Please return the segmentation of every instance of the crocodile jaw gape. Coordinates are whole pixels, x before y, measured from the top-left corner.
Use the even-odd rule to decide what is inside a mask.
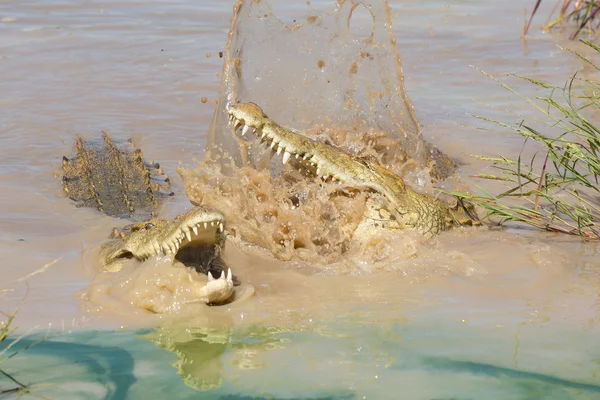
[[[126,260],[132,258],[143,261],[151,257],[161,255],[174,255],[175,259],[186,253],[188,258],[195,252],[193,250],[219,252],[224,243],[225,238],[224,230],[225,218],[221,213],[205,206],[200,206],[192,209],[186,213],[169,220],[158,218],[132,225],[127,229],[116,234],[115,239],[102,246],[101,253],[105,270],[115,271],[121,268],[121,264]]]
[[[361,188],[366,187],[363,182],[368,181],[369,169],[367,165],[362,165],[360,160],[330,146],[315,141],[281,126],[269,118],[256,103],[239,103],[228,107],[228,113],[235,130],[242,126],[242,137],[250,129],[277,154],[282,156],[282,161],[285,165],[293,156],[305,168],[312,171],[324,181],[339,182]]]
[[[174,259],[180,261],[187,267],[193,267],[198,272],[207,274],[207,282],[195,282],[190,274],[188,276],[196,292],[196,299],[192,301],[210,304],[222,304],[231,299],[234,293],[234,278],[230,269],[225,272],[226,265],[221,258],[221,253],[225,239],[225,219],[223,214],[206,206],[198,206],[183,214],[178,216],[171,220],[167,220],[158,218],[132,225],[121,232],[113,233],[114,238],[102,246],[100,250],[104,270],[111,272],[119,271],[127,260],[133,258],[143,261],[151,257],[161,255],[172,255]]]

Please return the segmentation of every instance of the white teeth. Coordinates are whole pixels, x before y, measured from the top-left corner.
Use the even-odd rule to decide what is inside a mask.
[[[327,175],[323,175],[322,179],[325,181],[330,177]]]
[[[165,255],[169,253],[170,251],[169,246],[167,244],[163,244],[162,248],[163,252]]]
[[[263,138],[267,135],[265,131],[263,131],[261,135],[261,138]]]
[[[190,231],[186,231],[185,234],[185,235],[187,239],[187,240],[191,242],[191,240],[192,240]]]
[[[159,244],[157,243],[153,243],[153,247],[156,254],[157,254],[161,252],[161,248]]]
[[[277,145],[277,141],[276,143],[274,139],[271,143],[270,147],[272,148],[270,149],[275,149],[273,148]]]
[[[232,273],[230,268],[229,268],[227,273],[227,277],[226,278],[228,283],[233,283],[232,278]]]
[[[204,222],[203,226],[204,224],[204,229],[207,229],[208,228],[208,224],[209,223],[205,222]]]
[[[215,280],[215,279],[210,271],[208,273],[208,282],[210,282],[214,280]]]
[[[306,153],[303,157],[303,160],[307,160],[309,157],[308,153],[307,155]]]
[[[242,130],[242,136],[244,136],[247,132],[249,128],[249,126],[248,125],[244,125],[243,129]]]
[[[224,224],[222,223],[220,223],[219,226],[220,231],[224,231]]]
[[[277,149],[277,155],[280,155],[283,148],[283,146],[279,146]]]
[[[321,169],[317,168],[316,173],[319,177],[320,175],[320,170]]]
[[[295,155],[296,160],[297,159],[299,158],[299,154],[297,152]]]
[[[285,151],[282,159],[283,164],[286,164],[288,161],[291,155],[289,152]]]
[[[225,275],[225,271],[223,270],[222,270],[220,275],[219,278],[220,279],[226,279]]]
[[[195,235],[198,235],[198,228],[197,226],[193,226],[192,229]]]
[[[215,225],[215,221],[211,221],[210,225],[211,223],[211,226],[214,226]]]

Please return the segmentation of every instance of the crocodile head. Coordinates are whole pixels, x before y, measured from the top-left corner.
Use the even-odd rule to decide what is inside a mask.
[[[225,237],[224,228],[225,220],[223,214],[206,206],[198,206],[170,220],[157,218],[131,225],[121,230],[113,231],[112,239],[100,247],[100,252],[104,270],[112,272],[119,271],[127,260],[133,258],[140,261],[160,255],[170,255],[177,261],[202,273],[208,274],[208,283],[199,285],[197,295],[208,303],[223,303],[233,295],[234,278],[229,270],[225,272],[226,266],[221,257]]]
[[[472,206],[459,201],[453,206],[416,192],[406,185],[401,177],[391,172],[374,161],[350,155],[330,145],[318,142],[281,126],[267,116],[259,106],[253,103],[238,103],[227,108],[230,120],[235,130],[242,128],[242,137],[251,130],[276,153],[281,155],[283,164],[293,162],[317,175],[324,181],[336,182],[372,193],[371,200],[367,202],[368,209],[361,232],[365,229],[370,233],[375,229],[385,228],[392,229],[414,229],[428,237],[458,225],[469,225],[478,224],[477,219]]]

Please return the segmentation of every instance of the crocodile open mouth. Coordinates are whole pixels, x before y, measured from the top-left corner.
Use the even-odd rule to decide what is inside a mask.
[[[221,256],[225,240],[225,218],[222,213],[205,206],[199,206],[171,220],[157,218],[144,222],[131,225],[119,231],[113,232],[113,237],[118,240],[113,244],[113,248],[106,257],[105,264],[117,263],[125,259],[134,258],[141,261],[145,261],[151,257],[163,255],[172,255],[174,262],[179,262],[186,266],[204,274],[211,272],[213,276],[221,276],[222,272],[227,268]]]
[[[268,119],[260,107],[253,103],[240,103],[229,107],[228,112],[231,123],[236,131],[241,127],[241,133],[243,137],[250,130],[274,152],[282,157],[282,164],[287,164],[291,159],[295,159],[300,166],[316,175],[324,181],[336,182],[345,181],[344,176],[337,171],[338,167],[320,154],[323,150],[324,145],[306,137],[274,128],[274,123],[269,120],[272,125],[265,125],[264,121]],[[290,134],[294,136],[288,138]]]

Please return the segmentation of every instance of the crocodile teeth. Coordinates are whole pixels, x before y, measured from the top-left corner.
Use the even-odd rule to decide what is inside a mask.
[[[208,229],[208,224],[209,223],[205,222],[204,222],[203,226],[204,224],[204,229]]]
[[[208,282],[214,281],[215,279],[210,271],[209,271],[207,275],[208,275]]]
[[[168,245],[167,244],[163,244],[162,247],[163,252],[165,255],[169,253],[170,251],[170,249]]]
[[[270,147],[272,148],[270,149],[275,149],[273,148],[277,145],[277,141],[276,143],[274,139],[271,143]]]
[[[153,242],[153,247],[156,254],[160,253],[161,252],[161,248],[159,244],[155,242],[154,244]]]
[[[191,242],[191,240],[192,240],[190,231],[186,231],[185,234],[185,235],[187,239],[187,240]]]
[[[198,235],[198,228],[197,226],[193,226],[192,229],[195,235]]]
[[[232,277],[232,273],[230,268],[228,268],[227,276],[226,278],[227,282],[231,284],[232,282],[233,284]]]
[[[299,154],[297,152],[295,155],[296,160],[297,159],[299,158]]]
[[[249,128],[249,126],[248,125],[244,125],[242,131],[242,136],[244,136],[247,132]]]
[[[316,173],[319,177],[320,175],[320,168],[317,168]]]
[[[277,150],[277,154],[280,155],[283,148],[283,146],[278,146]]]
[[[215,221],[211,221],[210,225],[211,223],[211,226],[214,226],[215,225]]]
[[[264,139],[267,134],[264,130],[261,135],[261,140],[263,137]]]
[[[220,231],[224,231],[224,224],[222,223],[220,223],[219,226]]]
[[[291,156],[291,154],[287,151],[285,151],[282,159],[282,163],[285,164],[286,164]]]

